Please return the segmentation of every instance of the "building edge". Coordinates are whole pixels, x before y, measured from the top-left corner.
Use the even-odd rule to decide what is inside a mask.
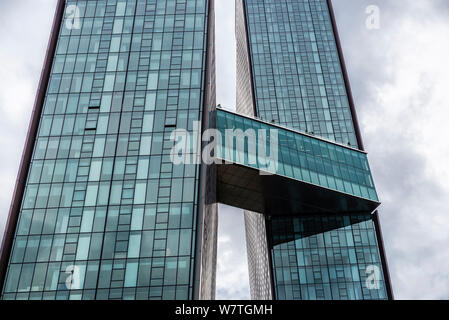
[[[373,215],[373,220],[375,227],[376,234],[378,242],[379,249],[384,277],[386,287],[387,295],[389,300],[394,300],[394,295],[392,287],[391,280],[388,263],[387,261],[385,248],[384,245],[382,231],[380,224],[378,211],[374,211],[376,212]]]
[[[218,206],[216,194],[216,167],[213,165],[208,165],[202,162],[200,166],[198,193],[198,205],[196,223],[194,275],[193,285],[194,287],[193,300],[215,300],[216,282],[217,251],[218,247]],[[206,43],[206,70],[203,84],[204,88],[203,109],[201,123],[201,137],[205,130],[215,127],[216,91],[215,48],[215,0],[208,0],[207,34]],[[206,142],[198,141],[198,145],[205,146]],[[198,152],[201,156],[202,147]]]
[[[334,9],[333,10],[332,0],[327,0],[328,9],[330,16],[338,53],[343,75],[346,90],[348,98],[355,131],[356,136],[359,150],[364,151],[364,146],[362,138],[354,101],[351,87],[347,70],[342,48],[335,16]]]
[[[274,282],[271,270],[272,263],[267,236],[268,232],[264,217],[260,213],[244,210],[244,218],[247,256],[250,284],[250,292],[252,300],[273,300],[275,289]],[[235,0],[235,21],[236,55],[237,70],[236,79],[236,112],[253,117],[257,117],[257,111],[255,99],[255,89],[253,81],[254,77],[252,65],[252,58],[250,53],[249,34],[247,16],[246,4],[245,0]],[[256,259],[257,254],[263,256],[263,259]]]
[[[9,259],[11,252],[16,228],[28,173],[32,156],[40,119],[47,89],[52,66],[58,39],[59,30],[62,22],[65,4],[65,0],[58,0],[55,11],[51,30],[44,60],[44,65],[42,69],[36,95],[28,128],[27,134],[16,181],[3,237],[0,253],[0,293],[3,292],[4,283],[6,276]]]
[[[335,39],[345,84],[352,116],[359,149],[365,151],[357,115],[348,73],[344,57],[340,38],[339,34],[334,10],[332,0],[327,0],[327,3]],[[378,211],[373,212],[373,221],[375,225],[375,229],[380,253],[383,272],[387,291],[388,299],[393,300],[394,298],[391,281],[386,255],[379,219]]]

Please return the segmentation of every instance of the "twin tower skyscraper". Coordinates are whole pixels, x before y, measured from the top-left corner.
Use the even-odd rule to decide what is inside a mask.
[[[98,299],[214,299],[217,252],[218,202],[244,209],[251,292],[252,299],[316,300],[321,299],[393,299],[376,208],[380,205],[363,147],[330,0],[236,0],[237,76],[237,113],[215,106],[215,69],[214,0],[59,0],[1,250],[0,273],[1,298],[33,300]],[[213,162],[173,162],[174,133],[181,131],[194,135],[214,137]],[[203,139],[185,147],[192,156],[208,142]]]

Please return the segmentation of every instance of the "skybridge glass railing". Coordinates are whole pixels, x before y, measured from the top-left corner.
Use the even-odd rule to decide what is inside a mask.
[[[217,157],[229,162],[257,169],[266,174],[276,174],[300,181],[376,202],[379,202],[368,162],[366,153],[353,148],[304,133],[292,130],[222,109],[216,109],[216,127],[220,133],[222,142],[217,151]]]

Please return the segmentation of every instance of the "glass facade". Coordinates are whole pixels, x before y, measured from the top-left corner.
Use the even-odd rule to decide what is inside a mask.
[[[250,148],[251,140],[256,143],[252,146],[259,146],[262,142],[259,136],[259,130],[263,130],[267,146],[267,154],[271,157],[274,150],[270,150],[270,130],[277,132],[278,163],[276,170],[271,173],[284,176],[333,190],[349,194],[374,201],[378,201],[366,154],[356,149],[351,149],[341,145],[270,124],[241,115],[223,110],[217,108],[217,128],[221,133],[222,137],[221,154],[224,160],[264,170],[265,166],[265,159],[257,154],[259,148]],[[240,132],[249,134],[249,136],[241,135],[235,139],[232,146],[226,141],[226,130],[241,130]],[[237,149],[237,139],[245,141],[244,148]],[[261,165],[260,160],[264,161]]]
[[[173,165],[170,160],[171,143],[169,137],[174,127],[193,130],[193,122],[202,120],[209,4],[207,0],[67,0],[40,122],[2,294],[2,299],[193,299],[196,217],[198,211],[199,165]]]
[[[245,0],[246,14],[253,78],[257,116],[269,122],[274,122],[298,130],[311,133],[345,144],[358,146],[341,66],[330,16],[326,0]]]
[[[356,119],[354,118],[328,0],[237,0],[236,11],[238,54],[238,65],[250,67],[251,83],[247,80],[247,86],[238,89],[237,112],[253,115],[269,124],[277,124],[306,134],[295,133],[284,129],[285,134],[280,134],[280,174],[306,179],[309,171],[312,183],[378,201],[365,153],[351,149],[361,147],[356,131]],[[270,255],[271,272],[262,274],[251,283],[251,292],[260,292],[258,287],[265,288],[267,281],[271,281],[275,299],[387,299],[385,260],[382,261],[374,215],[363,213],[334,213],[312,216],[306,213],[293,215],[281,208],[271,208],[272,212],[265,216],[265,223],[246,227],[259,235],[247,236],[247,241],[263,238],[261,234],[266,232]],[[366,279],[368,272],[374,269],[379,271],[378,286],[368,286]],[[249,264],[253,270],[262,269],[261,262],[253,257],[249,257]],[[249,120],[231,120],[231,124],[248,128]],[[318,136],[339,144],[319,141]],[[245,75],[238,72],[238,79],[245,79]],[[245,220],[249,223],[260,219],[254,218]],[[253,299],[267,298],[256,294]],[[246,245],[252,249],[259,244]],[[247,211],[246,215],[259,215]]]
[[[329,216],[285,217],[266,222],[272,235],[273,246],[271,250],[274,282],[275,282],[275,298],[285,300],[360,300],[387,299],[384,277],[380,272],[376,285],[378,289],[369,289],[367,282],[370,283],[368,270],[370,266],[380,266],[381,264],[377,240],[371,215]]]

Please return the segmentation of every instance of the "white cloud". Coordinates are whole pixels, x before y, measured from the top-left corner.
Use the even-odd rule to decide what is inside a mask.
[[[249,286],[249,279],[245,239],[244,217],[242,210],[223,205],[219,205],[219,221],[218,244],[217,275],[217,283],[216,298],[220,300],[243,300],[250,299]]]
[[[11,2],[2,1],[0,5],[0,38],[2,42],[0,49],[0,59],[3,63],[0,69],[0,148],[1,152],[0,161],[0,232],[2,234],[11,201],[15,181],[21,157],[33,104],[47,44],[56,2],[55,0],[42,0],[37,2],[30,0],[23,0]]]
[[[441,9],[436,1],[402,1],[397,8],[389,1],[379,2],[383,19],[381,31],[371,32],[356,27],[354,22],[340,20],[340,25],[347,24],[343,29],[342,38],[348,63],[352,67],[350,77],[355,88],[356,106],[362,125],[362,132],[369,155],[374,176],[383,204],[380,210],[386,248],[396,299],[449,299],[449,279],[446,267],[449,263],[449,251],[445,249],[449,240],[447,229],[449,222],[449,171],[446,166],[449,153],[449,146],[446,140],[449,136],[447,121],[449,117],[446,94],[449,81],[447,53],[449,49],[449,27],[447,23],[447,11]]]
[[[394,278],[398,297],[417,298],[449,298],[449,279],[441,276],[447,273],[441,270],[441,265],[449,265],[449,256],[443,244],[449,242],[447,227],[449,223],[448,205],[446,200],[449,196],[449,172],[446,165],[449,154],[449,146],[447,142],[449,135],[447,99],[446,94],[449,81],[447,54],[449,47],[449,42],[440,40],[449,38],[449,27],[445,21],[435,21],[430,25],[413,20],[405,19],[390,39],[389,53],[394,70],[393,81],[373,87],[375,100],[364,118],[365,133],[373,140],[378,132],[384,133],[378,136],[383,138],[382,147],[372,146],[371,150],[373,162],[377,153],[388,153],[398,145],[407,145],[409,150],[422,158],[424,166],[415,168],[408,178],[414,189],[410,192],[419,198],[404,195],[400,198],[389,198],[384,208],[388,209],[389,202],[401,202],[402,210],[398,212],[386,212],[384,221],[388,224],[387,215],[401,214],[403,225],[389,226],[392,231],[399,231],[392,240],[394,251],[404,251],[413,257],[418,254],[423,255],[413,264],[407,263],[408,258],[397,262],[393,256]],[[428,183],[432,183],[443,191],[442,198],[432,199],[427,193],[421,177]],[[403,181],[387,181],[400,189]],[[387,192],[392,186],[377,186]],[[396,167],[400,163],[391,163]],[[434,282],[437,277],[440,282]]]

